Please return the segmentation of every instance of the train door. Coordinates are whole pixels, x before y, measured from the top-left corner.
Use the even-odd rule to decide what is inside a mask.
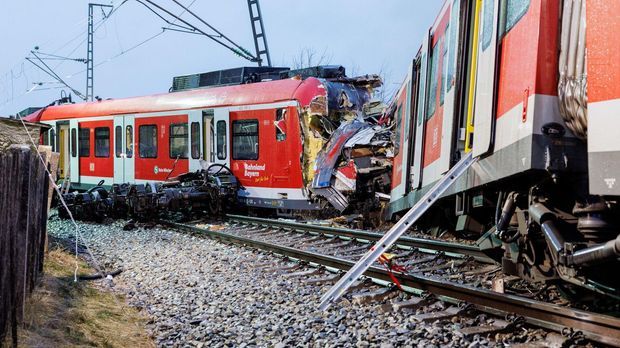
[[[410,128],[414,122],[411,121],[411,97],[413,73],[414,69],[412,66],[407,77],[397,94],[394,115],[396,133],[395,142],[395,148],[396,152],[394,160],[394,166],[392,180],[392,193],[391,191],[392,200],[398,199],[406,194],[408,182],[407,176],[409,175],[408,162],[410,147]]]
[[[213,119],[215,126],[215,150],[214,163],[223,164],[230,168],[230,148],[229,144],[231,143],[230,138],[229,113],[228,109],[222,109],[215,109]]]
[[[415,117],[415,122],[414,156],[411,183],[411,188],[414,190],[421,187],[423,170],[424,140],[425,119],[427,99],[426,97],[428,80],[428,57],[430,34],[430,30],[424,39],[421,51],[420,60],[419,86],[417,99],[418,101],[417,115]]]
[[[71,183],[76,183],[76,184],[80,182],[80,173],[79,169],[80,165],[79,148],[79,124],[77,119],[71,119],[69,122],[70,153],[69,168],[68,170]]]
[[[482,0],[482,5],[479,19],[481,24],[479,29],[478,38],[478,56],[475,89],[474,120],[474,127],[473,156],[480,156],[489,152],[492,148],[494,141],[495,115],[495,96],[498,63],[498,39],[500,23],[500,7],[503,1],[497,0]]]
[[[215,163],[215,134],[214,115],[213,110],[203,110],[202,113],[202,137],[203,141],[202,158],[205,161],[209,163]]]
[[[132,115],[120,115],[114,117],[114,183],[118,184],[127,183],[133,183],[135,179],[135,166],[134,149],[135,129],[134,121],[135,117]]]
[[[293,114],[295,108],[286,107],[275,109],[275,112],[269,111],[273,120],[273,131],[267,133],[263,144],[270,146],[267,144],[273,144],[274,152],[273,161],[268,161],[275,164],[272,172],[271,183],[273,187],[289,187],[293,179],[291,178],[292,156],[291,151],[293,135],[289,133],[289,127],[292,131],[293,125],[293,121],[297,116]],[[289,198],[287,193],[279,193],[280,199],[287,199]],[[270,122],[264,122],[263,128],[271,129]],[[273,137],[270,142],[269,137]]]
[[[188,167],[190,172],[194,172],[201,169],[200,160],[202,156],[201,151],[202,151],[201,130],[201,120],[203,116],[202,111],[198,110],[193,110],[188,112],[189,140],[189,144],[190,148],[188,154],[189,162]]]

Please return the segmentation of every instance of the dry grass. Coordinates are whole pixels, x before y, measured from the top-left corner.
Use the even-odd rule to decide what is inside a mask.
[[[73,283],[73,271],[75,267],[74,256],[55,248],[46,256],[44,276],[40,285],[34,292],[29,301],[25,318],[25,327],[19,333],[20,347],[81,347],[85,346],[106,347],[153,347],[154,343],[148,336],[145,330],[146,318],[135,309],[127,306],[123,298],[110,292],[100,290],[87,282]],[[91,274],[95,272],[84,263],[79,262],[79,274]]]

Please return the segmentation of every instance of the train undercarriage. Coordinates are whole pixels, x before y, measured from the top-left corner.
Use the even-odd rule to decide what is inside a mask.
[[[58,205],[60,218],[73,218],[81,220],[100,222],[107,218],[130,218],[137,221],[149,221],[160,216],[174,214],[182,214],[186,219],[198,214],[202,216],[216,217],[225,211],[229,211],[237,205],[236,197],[239,186],[237,179],[225,166],[214,164],[203,170],[183,174],[174,179],[163,183],[129,184],[114,184],[109,191],[103,187],[104,181],[85,192],[69,192],[62,195],[63,200]]]
[[[620,263],[620,235],[617,228],[620,216],[617,201],[606,197],[588,195],[587,184],[578,175],[556,174],[540,171],[507,179],[495,184],[447,197],[440,201],[419,220],[414,228],[437,238],[449,232],[459,238],[475,240],[480,249],[502,266],[503,273],[534,283],[554,284],[568,296],[588,296],[581,289],[587,289],[616,300],[620,299],[620,282],[616,268]]]

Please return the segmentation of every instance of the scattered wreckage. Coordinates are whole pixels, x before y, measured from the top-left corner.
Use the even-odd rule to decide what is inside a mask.
[[[148,221],[159,216],[178,213],[188,217],[195,213],[201,213],[214,217],[235,207],[237,202],[236,197],[239,186],[237,180],[225,166],[214,164],[202,170],[183,174],[169,181],[161,183],[133,184],[114,184],[110,190],[106,190],[103,186],[104,182],[100,181],[98,185],[84,192],[70,192],[62,195],[66,206],[59,204],[59,216],[66,219],[72,216],[76,219],[80,220],[100,222],[107,218],[129,218],[139,221]]]

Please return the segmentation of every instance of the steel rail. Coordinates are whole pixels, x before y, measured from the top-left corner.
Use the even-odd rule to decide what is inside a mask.
[[[430,292],[435,295],[463,301],[474,305],[478,310],[495,315],[500,314],[515,314],[523,317],[527,323],[554,331],[561,332],[567,328],[582,332],[585,337],[593,341],[609,345],[620,346],[620,318],[560,306],[508,294],[499,293],[488,290],[412,274],[406,274],[395,272],[394,274],[403,286]],[[164,221],[159,221],[163,225],[225,241],[248,246],[282,255],[288,257],[345,271],[349,270],[355,262],[331,256],[300,250],[288,247],[247,238],[179,223]],[[389,273],[384,269],[372,266],[363,275],[388,282],[392,282]]]
[[[230,214],[225,216],[231,221],[240,222],[246,224],[251,224],[261,226],[266,226],[321,234],[366,240],[373,242],[380,240],[383,236],[382,234],[360,230],[330,227],[286,221],[244,216]],[[481,251],[477,246],[420,238],[405,236],[398,239],[397,245],[408,247],[440,251],[457,254],[472,256],[478,261],[486,263],[497,263]]]

